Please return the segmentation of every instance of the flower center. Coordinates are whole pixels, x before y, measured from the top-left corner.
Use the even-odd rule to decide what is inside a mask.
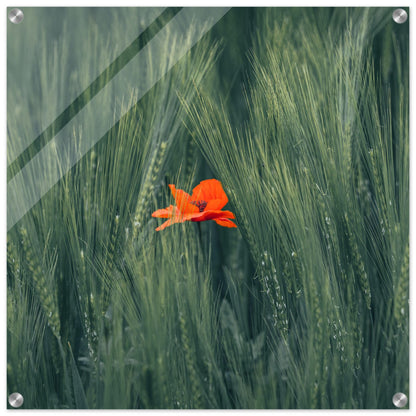
[[[204,211],[207,205],[207,202],[203,200],[199,200],[197,201],[191,201],[190,203],[198,207],[200,212]]]

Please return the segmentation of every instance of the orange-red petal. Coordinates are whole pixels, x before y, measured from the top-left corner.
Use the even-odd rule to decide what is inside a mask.
[[[159,231],[164,229],[169,226],[173,224],[175,222],[171,219],[170,219],[166,221],[154,230]]]
[[[184,222],[188,220],[185,216],[182,216],[176,206],[173,206],[173,215],[170,216],[168,220],[163,223],[163,224],[156,228],[156,232],[164,229],[167,227],[176,223],[180,223]],[[160,217],[163,218],[165,217]]]
[[[237,226],[235,223],[230,220],[226,218],[218,218],[213,220],[219,225],[230,228],[236,228]]]
[[[210,210],[212,211],[205,211],[198,213],[192,214],[187,216],[190,220],[194,222],[198,222],[216,219],[217,218],[231,218],[231,219],[235,218],[234,214],[232,212],[228,211],[214,210]]]
[[[170,206],[164,209],[159,209],[152,213],[152,217],[161,218],[169,218],[171,217],[176,214],[176,207],[175,207],[172,205],[170,205]]]
[[[223,189],[221,182],[215,179],[210,179],[199,182],[201,183],[194,188],[191,198],[191,201],[197,201],[201,200],[206,201],[209,205],[210,201],[215,201],[217,202],[213,202],[209,208],[211,210],[217,210],[222,208],[228,203],[228,199]],[[208,210],[208,206],[204,210]]]
[[[190,204],[191,199],[192,200],[190,195],[184,191],[180,189],[176,189],[175,185],[171,184],[168,184],[169,188],[170,188],[175,200],[176,204],[177,207],[182,214],[186,213],[199,212],[199,208],[192,204]]]
[[[207,205],[204,211],[221,210],[224,206],[224,200],[220,199],[212,199],[214,200],[209,200],[207,203]]]

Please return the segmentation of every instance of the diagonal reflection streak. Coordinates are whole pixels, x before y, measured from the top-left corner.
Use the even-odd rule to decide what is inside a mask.
[[[107,83],[111,82],[112,78],[143,48],[162,27],[179,12],[180,8],[168,8],[161,13],[100,75],[73,101],[67,107],[41,134],[28,144],[26,149],[21,152],[8,166],[8,181],[21,169],[20,167],[29,162],[34,155],[33,153],[38,147],[39,150],[57,134],[71,119],[75,117],[78,113]]]
[[[112,128],[131,107],[133,103],[128,107],[115,106],[117,100],[122,101],[123,96],[130,96],[133,91],[137,101],[145,95],[179,60],[188,51],[225,15],[230,8],[183,8],[111,81],[68,123],[61,130],[19,173],[8,182],[7,190],[8,194],[8,231],[12,228],[69,170],[73,166]],[[75,144],[72,133],[75,128],[79,131],[90,132]],[[117,96],[108,101],[109,86],[113,91],[117,91]],[[144,83],[141,74],[151,72],[151,76],[145,77]],[[178,39],[184,40],[179,43]]]

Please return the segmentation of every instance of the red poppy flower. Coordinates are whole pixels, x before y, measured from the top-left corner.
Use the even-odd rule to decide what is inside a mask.
[[[211,220],[224,227],[237,227],[235,223],[230,220],[235,218],[234,214],[229,211],[224,211],[220,210],[227,204],[228,199],[223,189],[220,181],[213,179],[203,181],[193,189],[192,196],[180,189],[176,189],[175,185],[170,184],[169,186],[176,202],[176,206],[171,205],[164,209],[160,209],[152,213],[152,217],[163,218],[170,218],[160,226],[156,228],[156,231],[162,230],[167,227],[175,223],[181,223],[187,221],[197,222]]]

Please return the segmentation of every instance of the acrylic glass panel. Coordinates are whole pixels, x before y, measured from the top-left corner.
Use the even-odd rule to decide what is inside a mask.
[[[354,409],[408,407],[402,395],[409,395],[409,24],[403,11],[393,15],[394,8],[22,8],[20,12],[8,9],[7,36],[8,231],[7,236],[7,383],[9,406],[31,409],[266,408],[278,409],[349,408]]]

